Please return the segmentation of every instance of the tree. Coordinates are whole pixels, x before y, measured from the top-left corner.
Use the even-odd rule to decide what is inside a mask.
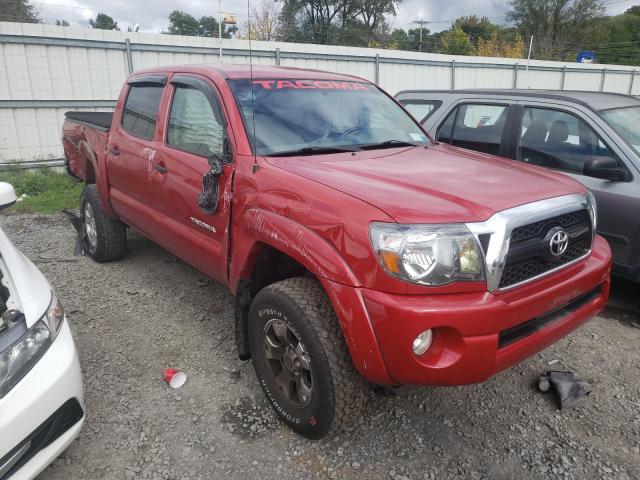
[[[40,23],[42,22],[38,12],[33,5],[30,4],[28,0],[2,0],[0,3],[0,21],[27,23]]]
[[[208,37],[218,37],[219,33],[218,26],[218,20],[212,16],[202,16],[199,20],[184,11],[178,10],[173,10],[169,16],[169,26],[167,31],[162,33],[177,35],[193,36]],[[238,29],[234,26],[229,29],[223,26],[222,38],[231,38],[231,34]]]
[[[95,19],[90,19],[89,22],[90,26],[95,29],[112,30],[120,30],[117,23],[113,18],[106,14],[102,13],[98,13]]]
[[[61,26],[65,27],[70,26],[69,22],[63,19],[57,19],[55,23],[56,26]]]
[[[523,58],[525,45],[521,36],[517,33],[512,43],[507,39],[501,39],[499,36],[497,31],[494,31],[489,38],[479,38],[476,53],[479,56],[514,58]]]
[[[385,16],[395,16],[397,6],[401,0],[282,0],[283,4],[280,17],[280,21],[282,28],[282,37],[284,41],[361,46],[367,46],[373,42],[377,43],[388,35],[389,28]]]
[[[281,24],[280,19],[281,7],[276,0],[263,0],[258,7],[253,7],[250,13],[248,21],[242,24],[240,38],[263,41],[273,41],[279,39],[282,34]]]
[[[457,55],[474,55],[475,50],[466,33],[459,27],[450,30],[445,34],[442,40],[442,53]]]
[[[199,23],[197,19],[191,15],[180,10],[173,10],[169,16],[169,25],[167,33],[175,35],[199,36]]]
[[[566,47],[569,39],[574,39],[582,30],[599,17],[603,15],[605,10],[601,0],[511,0],[509,4],[511,9],[507,14],[507,19],[515,24],[525,37],[533,36],[538,54],[543,58],[553,58]]]

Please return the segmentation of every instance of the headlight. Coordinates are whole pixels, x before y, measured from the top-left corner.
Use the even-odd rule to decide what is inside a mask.
[[[370,230],[372,247],[384,269],[393,276],[412,283],[435,286],[458,281],[481,281],[486,278],[482,253],[475,238],[465,225],[404,225],[385,223],[371,223]]]
[[[51,302],[44,316],[15,343],[9,348],[0,354],[0,398],[4,397],[33,367],[44,354],[52,343],[64,319],[64,313],[60,304],[53,293]]]
[[[52,333],[52,340],[56,336],[61,326],[64,319],[64,311],[61,304],[53,291],[51,301],[44,318],[46,319],[50,329]]]

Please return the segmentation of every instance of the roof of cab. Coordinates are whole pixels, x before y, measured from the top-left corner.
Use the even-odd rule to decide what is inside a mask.
[[[617,93],[601,92],[576,91],[521,89],[465,89],[463,90],[411,90],[399,92],[397,96],[409,96],[413,94],[435,93],[444,94],[468,94],[536,98],[563,100],[578,103],[597,111],[634,106],[640,106],[640,99],[632,96]]]
[[[263,65],[231,64],[200,64],[198,65],[181,65],[158,67],[136,71],[135,74],[167,73],[181,72],[188,73],[198,73],[205,74],[209,71],[214,71],[218,72],[228,79],[264,78],[273,79],[288,79],[292,78],[316,80],[353,81],[368,81],[354,76],[309,69],[305,69],[290,67]]]

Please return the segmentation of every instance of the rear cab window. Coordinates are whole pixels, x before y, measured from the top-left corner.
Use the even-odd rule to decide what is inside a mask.
[[[143,139],[150,140],[153,138],[157,121],[157,115],[164,87],[162,84],[147,84],[143,83],[137,84],[135,83],[130,85],[129,90],[123,111],[121,125],[124,130],[132,135]]]

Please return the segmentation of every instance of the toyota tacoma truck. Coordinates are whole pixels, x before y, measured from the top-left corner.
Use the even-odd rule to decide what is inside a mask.
[[[594,316],[604,307],[609,291],[611,255],[608,243],[596,234],[595,200],[581,184],[567,177],[537,167],[433,142],[420,125],[391,97],[371,82],[350,76],[292,68],[229,66],[181,66],[144,70],[131,75],[123,87],[113,113],[68,112],[62,131],[69,173],[86,183],[80,199],[81,239],[88,254],[98,262],[118,260],[126,254],[127,227],[131,227],[229,288],[235,300],[235,335],[239,358],[252,360],[260,384],[278,415],[295,431],[309,438],[318,438],[353,424],[362,412],[369,383],[380,385],[457,385],[481,382],[552,344]]]

